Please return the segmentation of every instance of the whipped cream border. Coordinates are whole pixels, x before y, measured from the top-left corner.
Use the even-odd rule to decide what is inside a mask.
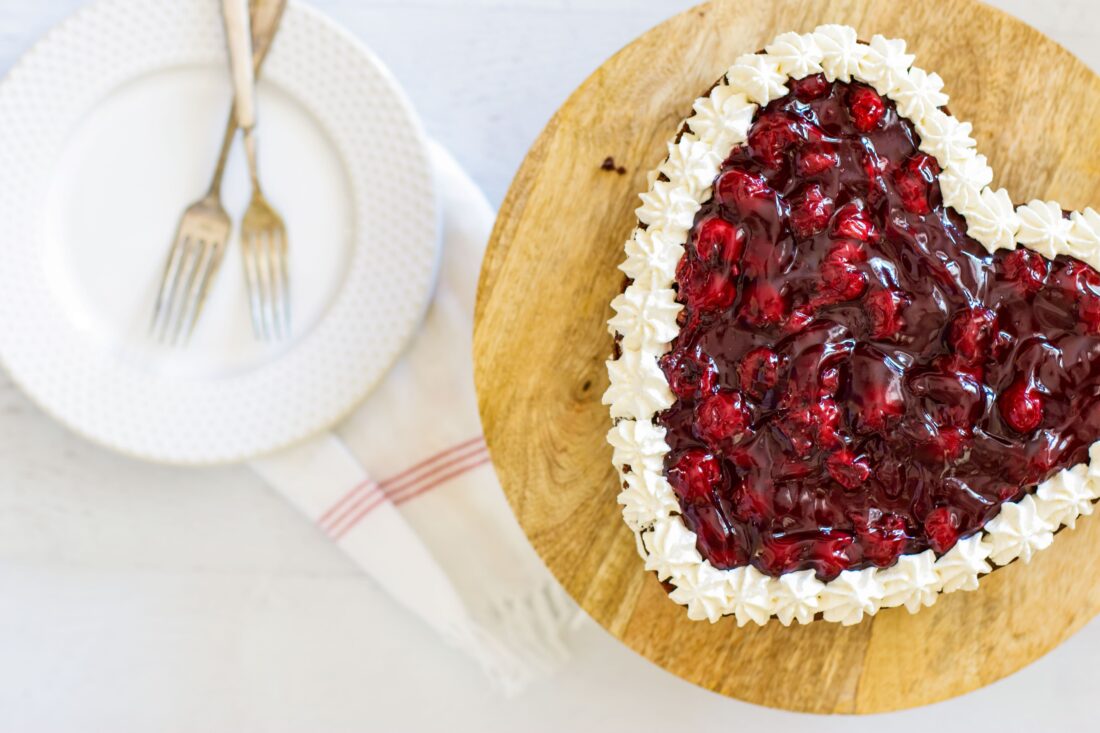
[[[689,619],[714,621],[732,614],[740,627],[750,622],[763,625],[775,616],[783,625],[811,623],[819,613],[824,620],[852,626],[883,608],[903,606],[913,613],[934,603],[941,593],[977,589],[981,576],[1018,559],[1025,563],[1051,543],[1060,526],[1074,528],[1077,517],[1090,514],[1100,495],[1100,441],[1090,446],[1090,461],[1059,472],[1021,500],[1004,504],[993,520],[938,559],[932,550],[901,556],[893,567],[847,570],[825,584],[808,569],[772,578],[749,566],[725,570],[714,568],[696,549],[696,535],[683,523],[678,502],[664,474],[665,430],[652,420],[675,401],[658,362],[679,332],[673,279],[696,213],[712,194],[712,184],[730,150],[744,142],[758,108],[788,93],[787,81],[823,72],[830,81],[861,81],[895,102],[898,112],[913,123],[921,139],[920,149],[938,160],[943,201],[966,219],[969,235],[992,252],[1021,244],[1049,258],[1066,253],[1100,270],[1100,214],[1090,208],[1064,217],[1059,203],[1035,200],[1017,207],[1004,189],[992,189],[993,171],[976,148],[971,125],[942,111],[948,100],[939,75],[916,68],[903,40],[874,36],[869,43],[860,43],[853,27],[824,24],[808,34],[782,33],[760,53],[740,56],[715,88],[696,101],[678,139],[669,143],[667,158],[650,176],[636,213],[642,224],[625,244],[626,261],[619,267],[633,282],[613,300],[609,331],[620,338],[621,356],[607,362],[611,385],[602,398],[616,423],[607,436],[623,488],[617,498],[647,569],[674,586],[669,597],[686,608]]]

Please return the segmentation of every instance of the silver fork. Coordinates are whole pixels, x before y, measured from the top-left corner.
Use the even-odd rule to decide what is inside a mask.
[[[165,265],[150,327],[150,333],[156,339],[167,344],[181,344],[187,341],[200,315],[208,290],[221,263],[228,241],[231,224],[220,198],[221,184],[227,157],[238,127],[236,108],[230,110],[213,176],[206,194],[187,208],[179,221],[175,238]],[[250,7],[252,42],[251,68],[257,74],[270,47],[285,7],[285,0],[252,0]]]
[[[252,187],[251,200],[242,220],[240,235],[253,329],[257,338],[267,341],[287,338],[290,331],[290,301],[286,229],[283,220],[263,195],[259,180],[256,156],[256,126],[253,67],[249,62],[247,15],[244,11],[244,0],[223,0],[223,4],[236,95],[235,100],[238,121],[244,140]]]

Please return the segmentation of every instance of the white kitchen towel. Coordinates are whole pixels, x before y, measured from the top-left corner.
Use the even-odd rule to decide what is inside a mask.
[[[480,264],[495,215],[481,192],[447,152],[433,144],[433,156],[443,216],[443,244],[438,287],[426,319],[408,352],[369,398],[335,431],[284,452],[253,462],[253,467],[336,542],[387,592],[455,644],[475,658],[501,688],[511,693],[558,665],[568,655],[564,637],[579,613],[530,546],[508,506],[492,468],[481,431],[472,376],[473,309]]]

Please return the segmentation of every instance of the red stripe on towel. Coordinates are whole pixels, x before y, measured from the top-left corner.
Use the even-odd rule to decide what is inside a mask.
[[[460,454],[442,462],[437,462],[428,470],[413,478],[402,481],[385,480],[379,484],[390,498],[395,501],[400,501],[400,497],[406,493],[414,490],[424,482],[430,480],[441,473],[460,463],[477,456],[487,455],[487,447],[483,444],[474,448],[469,449]]]
[[[364,493],[370,493],[376,483],[368,479],[353,487],[338,500],[316,520],[318,524],[323,525],[350,502]],[[391,481],[396,480],[427,466],[434,462],[466,447],[479,442],[483,443],[485,439],[481,436],[477,436],[435,454],[406,469],[399,474],[387,480]]]
[[[324,512],[316,521],[317,525],[330,536],[342,534],[344,525],[348,519],[359,515],[362,510],[375,507],[381,491],[392,496],[415,490],[425,481],[431,479],[452,466],[473,456],[483,454],[487,451],[483,436],[477,436],[443,450],[419,462],[380,482],[367,479],[353,487]]]
[[[487,450],[485,444],[468,447],[456,455],[452,453],[446,460],[432,462],[431,466],[411,476],[406,471],[398,475],[406,475],[404,479],[391,478],[378,483],[378,487],[383,494],[392,499],[409,491],[414,491],[424,483],[431,480],[441,472],[445,471],[456,465],[486,454]],[[362,495],[360,499],[350,504],[341,512],[327,523],[326,530],[329,534],[334,536],[343,534],[345,524],[356,522],[368,504],[373,509],[376,494],[372,492]]]
[[[436,480],[414,491],[405,494],[399,497],[394,500],[396,504],[402,504],[474,469],[490,462],[490,458],[487,453],[481,460],[463,467],[459,471],[452,472],[440,477]]]
[[[441,475],[437,475],[425,481],[418,481],[414,484],[409,484],[406,489],[394,499],[394,503],[403,503],[442,485],[476,468],[489,463],[490,459],[486,451],[482,450],[465,457],[466,462]],[[333,539],[340,540],[351,530],[359,524],[370,512],[386,500],[380,496],[375,500],[362,505],[359,510],[338,528],[330,532]]]

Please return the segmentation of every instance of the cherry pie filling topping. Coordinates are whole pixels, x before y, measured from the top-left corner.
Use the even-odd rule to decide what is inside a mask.
[[[759,110],[745,144],[734,149],[715,180],[713,198],[698,211],[677,276],[681,331],[660,363],[677,400],[656,419],[667,431],[666,473],[702,555],[720,569],[750,564],[771,576],[810,568],[824,581],[848,569],[891,566],[899,555],[932,549],[939,555],[992,520],[1003,502],[1017,500],[1057,471],[1087,460],[1088,447],[1100,434],[1100,273],[1072,258],[1049,260],[1025,248],[991,254],[967,235],[965,220],[942,203],[936,159],[919,151],[919,137],[890,101],[862,83],[831,83],[819,74],[789,83],[790,93]]]

